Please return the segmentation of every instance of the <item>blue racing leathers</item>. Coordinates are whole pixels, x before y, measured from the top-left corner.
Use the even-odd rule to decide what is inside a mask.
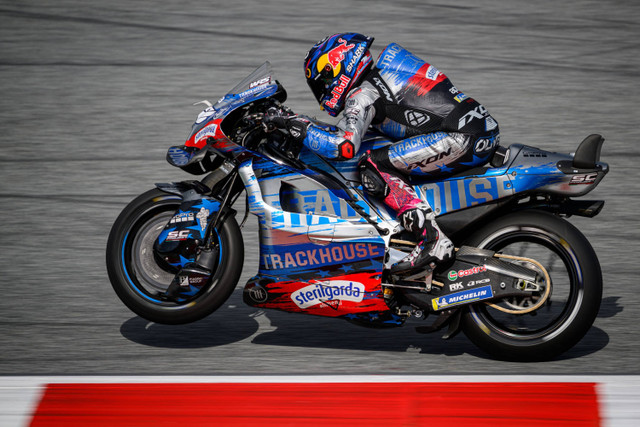
[[[458,90],[446,76],[437,69],[397,44],[390,44],[381,53],[375,65],[363,79],[359,86],[351,90],[346,99],[343,115],[336,126],[329,126],[306,118],[308,125],[303,144],[313,151],[326,158],[339,160],[350,159],[357,155],[361,141],[368,128],[372,126],[395,142],[384,148],[365,153],[361,161],[361,171],[373,172],[387,184],[385,189],[368,188],[364,179],[365,188],[377,193],[392,208],[399,214],[422,203],[408,183],[407,175],[419,175],[433,177],[455,173],[486,163],[497,147],[499,140],[498,123],[481,104]]]

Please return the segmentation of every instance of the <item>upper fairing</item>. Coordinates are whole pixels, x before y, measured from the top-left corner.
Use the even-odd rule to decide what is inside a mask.
[[[210,137],[218,138],[225,137],[221,125],[223,120],[231,111],[257,100],[272,97],[278,93],[276,97],[283,102],[286,98],[286,94],[279,85],[274,75],[271,64],[267,61],[239,83],[228,93],[213,105],[211,105],[200,113],[192,127],[191,131],[185,145],[201,148],[206,144],[206,139]],[[207,104],[208,101],[201,101]]]

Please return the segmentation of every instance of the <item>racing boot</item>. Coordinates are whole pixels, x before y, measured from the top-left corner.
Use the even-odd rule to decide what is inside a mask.
[[[399,220],[402,226],[408,231],[417,236],[418,243],[412,252],[402,260],[391,266],[391,274],[397,274],[406,275],[419,272],[428,269],[433,270],[437,264],[450,260],[453,256],[454,252],[454,245],[439,228],[435,220],[435,215],[430,208],[419,207],[405,211],[399,216]]]

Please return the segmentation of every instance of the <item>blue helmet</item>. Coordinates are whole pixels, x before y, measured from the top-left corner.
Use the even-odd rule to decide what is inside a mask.
[[[304,64],[306,80],[322,109],[326,110],[331,116],[335,116],[342,110],[346,96],[353,86],[358,84],[360,79],[372,63],[372,58],[369,48],[373,42],[374,38],[355,33],[342,33],[327,37],[313,46],[306,56]]]

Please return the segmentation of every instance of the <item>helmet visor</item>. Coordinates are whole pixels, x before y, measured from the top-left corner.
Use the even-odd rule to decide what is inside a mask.
[[[335,78],[333,73],[333,69],[330,64],[326,64],[322,71],[316,75],[316,77],[308,81],[310,87],[317,101],[321,102],[323,98],[327,95],[328,90],[332,85]]]

